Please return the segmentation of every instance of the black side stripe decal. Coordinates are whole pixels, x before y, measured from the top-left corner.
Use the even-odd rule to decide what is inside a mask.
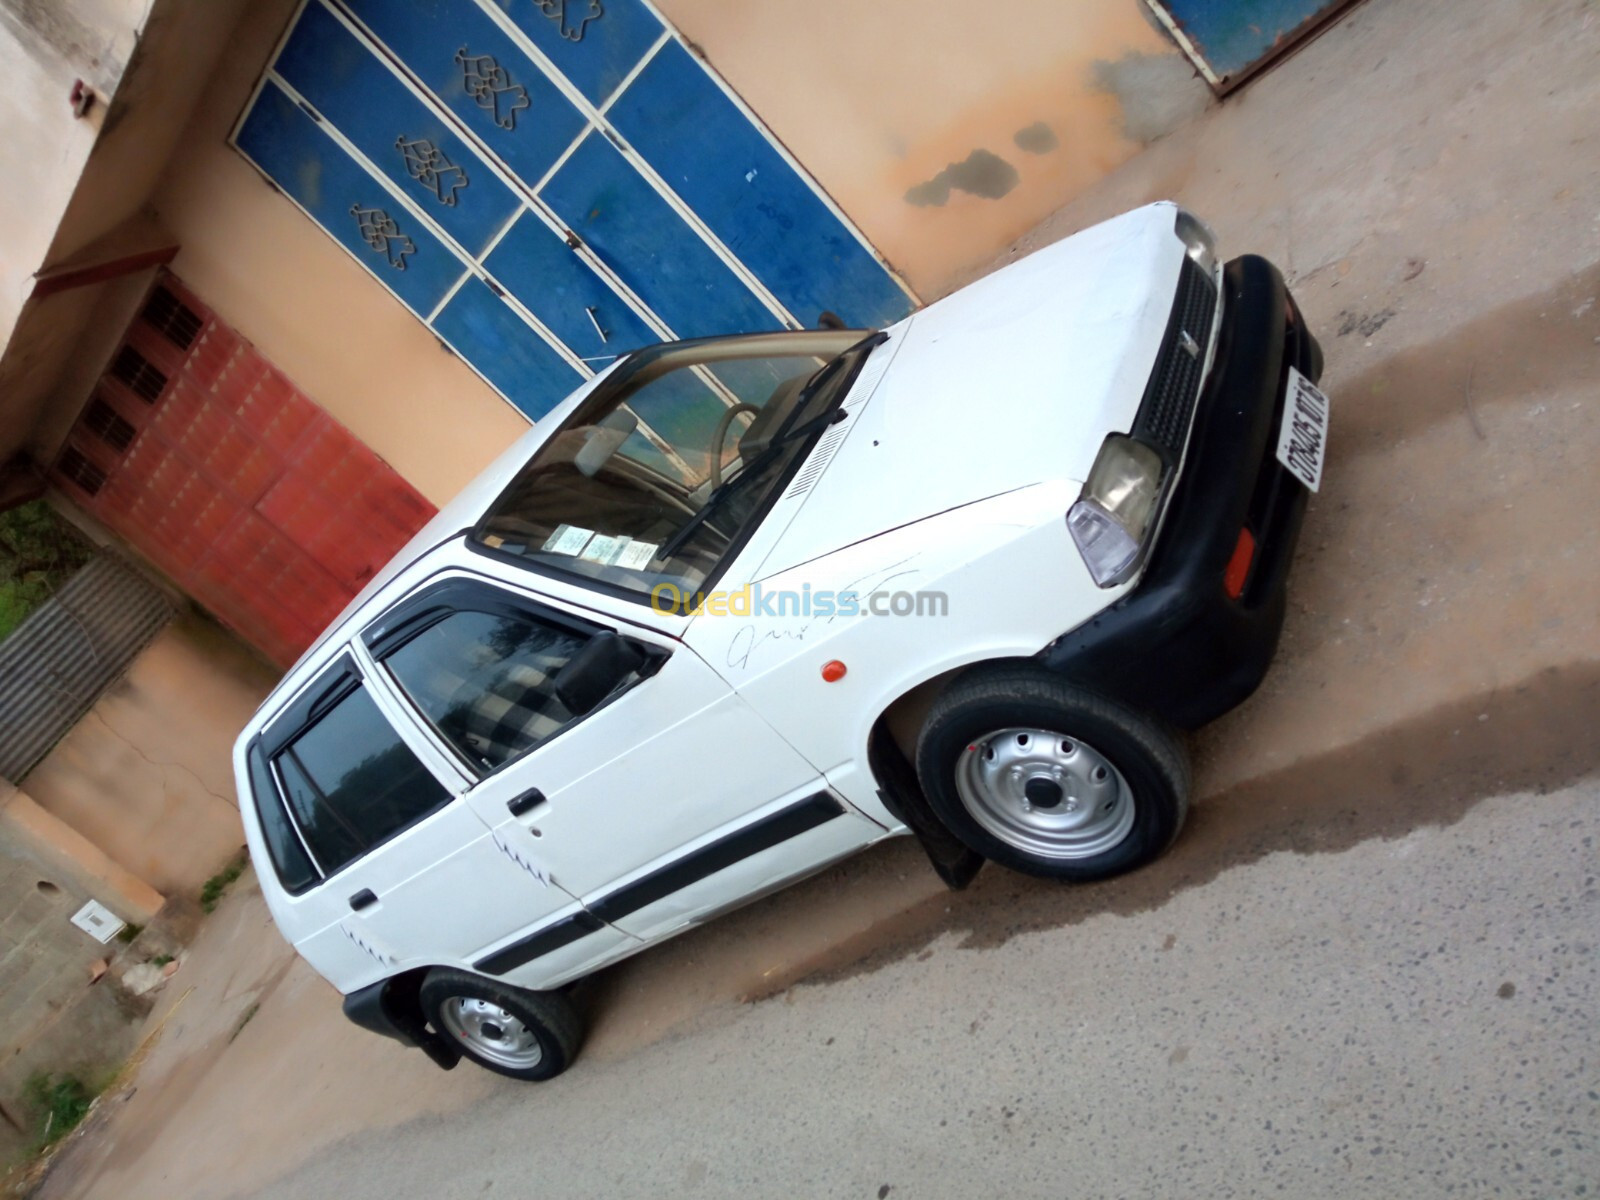
[[[831,794],[819,793],[758,823],[724,837],[604,897],[589,906],[594,915],[607,923],[622,918],[738,862],[783,843],[844,814],[844,806]]]
[[[845,814],[845,807],[831,794],[819,793],[754,825],[728,835],[600,899],[589,908],[546,927],[476,962],[474,967],[488,974],[502,975],[541,956],[556,951],[603,927],[605,923],[620,919],[740,861],[778,845]]]
[[[603,928],[604,923],[586,911],[581,911],[540,930],[476,962],[476,969],[492,975],[502,975],[534,959],[553,952]]]

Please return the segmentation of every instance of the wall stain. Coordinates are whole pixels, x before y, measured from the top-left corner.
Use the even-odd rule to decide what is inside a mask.
[[[1175,51],[1164,53],[1145,53],[1130,51],[1116,60],[1097,60],[1092,67],[1092,86],[1097,90],[1111,95],[1120,106],[1122,133],[1131,141],[1146,145],[1169,133],[1204,111],[1213,103],[1212,93],[1184,57]]]
[[[1040,120],[1015,132],[1013,139],[1018,147],[1028,153],[1039,155],[1048,153],[1058,148],[1060,141],[1053,130],[1045,121]]]
[[[964,161],[949,164],[930,179],[909,189],[904,198],[910,204],[920,207],[941,207],[949,201],[952,191],[961,191],[987,199],[999,199],[1014,189],[1020,181],[1020,174],[1013,165],[987,149],[979,148],[973,150]]]

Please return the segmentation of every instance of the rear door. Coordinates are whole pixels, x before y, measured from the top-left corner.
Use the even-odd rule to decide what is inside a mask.
[[[460,796],[467,781],[381,688],[374,688],[358,655],[347,651],[310,684],[247,752],[265,828],[289,895],[285,927],[308,931],[295,944],[312,964],[347,991],[411,967],[448,963],[472,967],[483,950],[528,925],[575,920],[582,911],[575,898],[494,834]]]
[[[882,836],[885,831],[828,793],[823,777],[692,652],[651,630],[598,618],[512,586],[461,576],[419,597],[412,612],[375,625],[365,636],[370,651],[462,768],[478,777],[465,798],[497,838],[565,891],[582,899],[597,922],[644,939],[662,935],[808,871]],[[589,638],[617,632],[646,652],[647,662],[589,713],[570,712],[557,695],[557,676]],[[536,929],[506,944],[497,963],[521,982],[542,975],[543,931]]]

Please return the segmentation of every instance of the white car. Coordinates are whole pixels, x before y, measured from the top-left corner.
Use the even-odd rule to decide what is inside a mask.
[[[463,1056],[517,1079],[548,1079],[572,1062],[582,1030],[567,984],[890,836],[917,835],[947,883],[963,887],[984,860],[1064,881],[1100,879],[1146,863],[1170,845],[1184,820],[1189,776],[1179,735],[1240,703],[1263,678],[1284,618],[1284,586],[1308,491],[1319,480],[1328,418],[1319,351],[1273,265],[1251,256],[1220,266],[1206,227],[1174,205],[1158,203],[1090,229],[1024,259],[882,331],[786,332],[668,344],[637,351],[579,389],[441,512],[293,668],[238,739],[236,766],[247,838],[274,919],[301,955],[339,990],[355,1023],[421,1048],[447,1068]]]

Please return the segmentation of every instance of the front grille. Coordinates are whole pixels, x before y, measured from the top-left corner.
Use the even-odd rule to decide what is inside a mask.
[[[1192,259],[1184,258],[1176,296],[1161,350],[1132,430],[1134,436],[1156,448],[1170,464],[1176,464],[1181,457],[1197,401],[1218,296],[1213,279]]]

